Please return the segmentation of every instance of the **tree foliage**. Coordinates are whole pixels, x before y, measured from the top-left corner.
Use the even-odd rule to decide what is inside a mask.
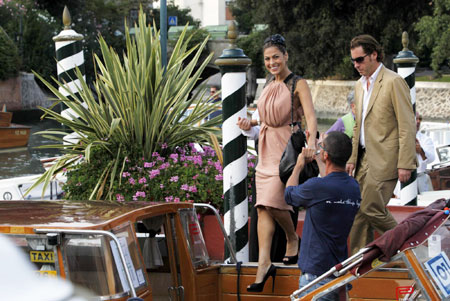
[[[430,12],[430,5],[426,2],[416,2],[401,0],[395,2],[384,0],[380,1],[364,0],[360,1],[350,0],[326,0],[322,1],[304,0],[297,1],[289,0],[268,0],[264,1],[246,0],[236,0],[235,5],[242,13],[236,15],[238,23],[244,25],[243,31],[248,30],[249,19],[254,24],[263,23],[268,25],[270,34],[279,33],[286,37],[289,54],[289,65],[291,70],[310,78],[348,78],[356,75],[349,59],[349,43],[351,38],[359,34],[367,33],[373,35],[384,47],[388,60],[401,49],[401,35],[403,31],[409,31],[411,41],[410,46],[412,50],[415,45],[415,36],[413,30],[413,24],[420,17]]]
[[[56,65],[54,59],[54,43],[51,38],[56,34],[57,27],[55,20],[44,10],[36,8],[34,2],[30,0],[5,0],[0,3],[0,24],[13,40],[23,63],[17,66],[23,71],[30,72],[34,70],[38,72],[48,79],[56,73]]]
[[[20,60],[17,48],[14,43],[0,25],[0,80],[5,80],[12,77],[16,76],[18,73],[20,65]]]
[[[439,69],[444,65],[450,66],[450,0],[435,0],[433,3],[433,16],[426,16],[422,17],[415,27],[415,28],[419,35],[419,46],[424,48],[431,49],[431,66],[435,72],[439,73]]]

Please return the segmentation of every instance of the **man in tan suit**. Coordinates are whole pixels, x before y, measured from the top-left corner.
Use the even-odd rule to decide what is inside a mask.
[[[355,177],[360,185],[362,196],[361,207],[355,218],[350,235],[350,249],[353,254],[373,240],[374,229],[381,234],[396,226],[396,222],[386,207],[391,197],[397,181],[405,182],[410,178],[412,170],[416,168],[415,144],[415,119],[411,102],[409,88],[406,82],[396,73],[384,67],[382,63],[383,55],[382,47],[371,35],[361,35],[352,39],[350,44],[351,52],[351,58],[355,68],[361,75],[355,86],[356,120],[352,144],[352,154],[347,164],[346,169],[350,176],[355,172]]]

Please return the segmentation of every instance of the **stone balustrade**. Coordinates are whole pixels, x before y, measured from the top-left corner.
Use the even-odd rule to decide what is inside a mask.
[[[352,81],[324,80],[316,80],[318,81],[307,80],[308,84],[310,88],[316,113],[318,118],[328,118],[333,119],[342,116],[350,110],[347,100],[348,93],[353,89],[356,82]],[[448,121],[450,118],[450,83],[426,82],[416,82],[416,108],[422,115],[424,119],[434,121]],[[265,79],[258,79],[258,91],[260,92],[265,82]]]

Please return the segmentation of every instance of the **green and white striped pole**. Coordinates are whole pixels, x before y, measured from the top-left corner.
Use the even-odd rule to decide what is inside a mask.
[[[407,32],[403,32],[402,36],[402,40],[403,48],[393,60],[396,65],[397,69],[397,73],[404,78],[408,85],[410,89],[411,101],[413,106],[414,114],[416,111],[416,100],[415,77],[415,71],[416,65],[420,60],[415,56],[413,52],[408,49],[409,40]],[[415,169],[411,174],[410,179],[405,183],[401,183],[400,199],[402,204],[413,206],[417,206],[417,170]]]
[[[57,64],[57,70],[58,80],[63,83],[66,88],[76,95],[81,89],[81,85],[75,73],[76,67],[78,67],[83,75],[84,80],[86,80],[85,75],[84,58],[82,46],[83,35],[79,34],[70,28],[71,22],[71,16],[66,5],[63,12],[63,20],[64,28],[57,36],[53,37],[55,44]],[[70,109],[61,108],[61,115],[66,118],[71,120],[78,118],[77,114]],[[59,92],[66,96],[71,94],[62,87],[59,87]]]
[[[224,220],[225,228],[232,244],[236,252],[236,259],[239,261],[247,262],[249,257],[248,234],[248,209],[247,186],[247,148],[246,137],[242,135],[241,131],[237,125],[238,117],[247,118],[247,110],[245,97],[246,71],[247,67],[251,64],[251,60],[243,53],[242,49],[236,48],[235,43],[237,37],[236,26],[232,21],[228,28],[228,37],[230,40],[230,48],[225,49],[222,54],[214,63],[219,66],[222,76],[221,85],[223,102],[222,107],[223,124],[222,126],[224,162],[223,177],[224,205],[225,211]],[[225,262],[231,262],[228,251]]]

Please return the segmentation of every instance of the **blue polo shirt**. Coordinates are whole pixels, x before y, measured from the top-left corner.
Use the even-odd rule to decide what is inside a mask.
[[[322,178],[312,178],[300,185],[287,187],[285,191],[285,199],[288,204],[297,207],[301,206],[306,209],[306,213],[303,230],[298,265],[303,273],[308,273],[319,276],[348,257],[347,240],[356,214],[360,205],[361,197],[359,185],[356,180],[344,172],[333,172]]]

